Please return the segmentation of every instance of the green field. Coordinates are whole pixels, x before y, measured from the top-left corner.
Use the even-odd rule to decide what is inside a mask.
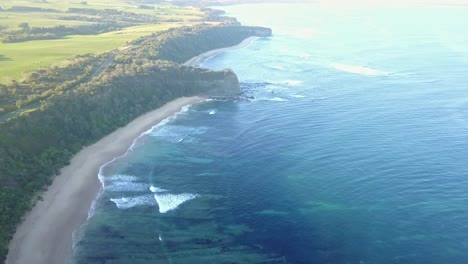
[[[116,49],[121,46],[124,46],[127,42],[152,33],[174,27],[180,26],[182,24],[156,24],[154,25],[145,25],[126,28],[122,30],[96,35],[86,36],[80,35],[70,36],[63,39],[53,40],[48,40],[30,41],[19,43],[0,43],[0,70],[1,82],[6,82],[10,80],[16,80],[20,79],[23,73],[37,69],[50,66],[59,63],[67,63],[67,59],[71,58],[77,55],[81,55],[89,53],[97,54]]]
[[[34,7],[46,9],[52,9],[64,12],[71,8],[79,8],[102,9],[110,9],[123,10],[127,11],[132,12],[136,10],[143,10],[137,7],[141,4],[137,1],[111,0],[48,0],[44,1],[40,0],[1,0],[0,6],[4,9],[8,9],[14,6],[21,6]],[[144,3],[146,5],[163,8],[173,8],[169,5],[164,3],[162,4],[150,4]],[[85,5],[81,4],[86,1]]]
[[[96,22],[81,20],[70,20],[71,16],[78,16],[66,11],[70,8],[81,8],[102,10],[108,9],[150,16],[156,18],[158,23],[143,24],[127,27],[120,30],[94,35],[69,35],[59,39],[49,40],[35,40],[16,43],[0,43],[0,83],[7,83],[13,80],[21,80],[25,73],[40,68],[50,67],[58,64],[62,65],[75,56],[89,53],[97,54],[116,49],[140,37],[171,28],[196,23],[202,20],[204,14],[196,8],[186,7],[182,8],[167,4],[147,5],[154,9],[145,9],[139,8],[139,3],[120,0],[90,0],[83,4],[78,0],[74,1],[52,0],[42,1],[36,0],[32,1],[22,0],[2,0],[0,6],[4,11],[0,12],[0,30],[10,31],[19,30],[19,23],[28,23],[30,27],[44,27],[48,28],[61,25],[71,27],[94,24]],[[44,12],[32,11],[21,11],[7,10],[16,6],[49,9],[57,10]],[[83,17],[97,20],[102,18],[88,15],[78,14]]]
[[[24,22],[28,22],[31,26],[40,27],[49,27],[61,25],[70,26],[82,25],[87,24],[92,24],[91,22],[71,20],[60,20],[60,13],[55,13],[47,12],[43,13],[37,12],[2,12],[0,15],[0,25],[5,26],[11,29],[19,29],[18,25]]]

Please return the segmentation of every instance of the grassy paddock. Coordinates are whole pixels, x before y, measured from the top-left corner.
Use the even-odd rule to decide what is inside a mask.
[[[121,30],[95,35],[75,35],[53,40],[39,40],[16,43],[0,43],[0,83],[6,83],[12,80],[21,80],[24,73],[34,70],[58,64],[66,64],[67,60],[75,56],[89,53],[97,54],[112,50],[125,45],[128,42],[149,34],[174,27],[196,23],[203,18],[203,13],[194,7],[180,8],[165,4],[148,4],[155,9],[140,9],[138,4],[123,0],[78,0],[74,1],[52,0],[43,1],[33,0],[1,0],[0,8],[8,9],[14,6],[30,7],[48,9],[53,11],[39,12],[34,11],[24,12],[0,11],[0,26],[7,27],[7,30],[18,30],[20,23],[26,22],[32,27],[76,26],[93,24],[94,22],[75,20],[62,20],[63,17],[77,15],[65,12],[70,8],[109,9],[155,16],[161,24],[147,24],[125,28]],[[86,1],[85,5],[80,2]]]
[[[69,8],[79,8],[108,9],[125,9],[138,7],[136,5],[122,0],[74,0],[70,1],[58,0],[49,0],[45,1],[31,0],[2,0],[2,6],[7,9],[16,6],[24,6],[41,8],[46,9],[54,9],[60,11],[65,11]],[[87,3],[86,5],[81,4],[83,1]]]
[[[146,4],[144,5],[153,7],[155,9],[143,9],[139,8],[139,4],[133,3],[130,1],[118,0],[77,0],[73,1],[53,0],[48,0],[47,2],[43,2],[35,0],[2,0],[0,7],[7,9],[11,8],[14,6],[23,6],[57,10],[57,13],[64,13],[70,8],[108,9],[112,9],[121,11],[168,16],[174,15],[193,16],[198,17],[203,14],[198,9],[189,7],[181,8],[177,8],[171,5],[163,3],[157,4]],[[84,1],[88,4],[85,5],[80,3]],[[31,14],[35,12],[27,12]]]
[[[83,36],[83,35],[70,36],[64,39],[31,41],[19,43],[0,43],[0,70],[1,82],[6,82],[10,80],[16,80],[20,79],[23,73],[40,68],[47,67],[59,63],[66,63],[66,59],[79,55],[90,53],[97,54],[112,50],[124,45],[128,42],[149,34],[175,27],[181,26],[183,24],[170,24],[153,24],[130,27],[117,31],[96,35]]]
[[[6,26],[10,29],[16,30],[20,29],[18,25],[24,22],[28,23],[32,27],[52,27],[62,25],[66,26],[70,26],[89,25],[94,23],[86,21],[68,20],[62,20],[58,18],[65,16],[67,14],[47,12],[42,13],[36,12],[0,12],[0,25]]]

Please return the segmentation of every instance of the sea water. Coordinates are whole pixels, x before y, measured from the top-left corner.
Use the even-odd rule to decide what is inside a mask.
[[[395,7],[339,5],[339,1],[329,1],[336,4],[293,4],[245,5],[226,8],[227,12],[246,24],[272,27],[274,34],[271,38],[260,38],[244,49],[230,51],[209,59],[202,66],[212,69],[232,68],[239,76],[244,96],[238,100],[212,100],[195,106],[149,131],[138,139],[128,154],[103,168],[101,178],[105,187],[96,202],[93,214],[76,240],[74,259],[75,263],[468,263],[468,69],[468,10],[463,8],[417,6]]]

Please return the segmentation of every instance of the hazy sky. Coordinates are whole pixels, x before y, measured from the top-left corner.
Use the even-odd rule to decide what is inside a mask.
[[[365,6],[459,6],[457,7],[463,6],[468,7],[468,0],[318,0],[318,2],[323,5],[349,6],[356,6],[356,5],[360,6],[364,5]]]

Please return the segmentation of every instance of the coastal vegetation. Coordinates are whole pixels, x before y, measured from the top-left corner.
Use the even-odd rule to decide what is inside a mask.
[[[113,1],[94,0],[83,2],[75,2],[54,0],[44,1],[21,1],[5,0],[0,3],[0,83],[8,83],[14,80],[19,81],[24,77],[24,73],[42,68],[69,63],[68,59],[89,53],[96,55],[116,49],[142,36],[177,26],[188,26],[206,21],[210,14],[194,7],[179,7],[163,2],[155,4],[145,4],[148,8],[141,8],[142,3],[138,0],[132,1],[111,0]]]
[[[120,30],[94,35],[74,35],[59,39],[51,40],[39,40],[16,43],[0,43],[0,84],[7,84],[13,81],[21,81],[26,78],[30,72],[35,71],[40,68],[49,68],[53,66],[61,67],[74,62],[76,56],[91,54],[97,55],[117,49],[127,45],[134,40],[146,35],[150,35],[157,32],[180,26],[182,24],[174,23],[163,23],[161,24],[150,24],[128,27]]]
[[[244,27],[230,19],[208,19],[208,23],[198,22],[190,26],[179,23],[150,24],[156,21],[142,21],[143,25],[128,27],[108,33],[87,36],[81,35],[55,40],[39,40],[0,44],[15,48],[18,55],[23,51],[15,45],[30,45],[40,49],[41,45],[53,41],[77,41],[77,47],[90,40],[100,38],[106,34],[116,34],[100,42],[104,46],[84,53],[75,51],[63,55],[55,55],[60,49],[50,51],[50,57],[59,56],[40,66],[49,66],[25,73],[23,78],[14,78],[0,85],[0,261],[4,260],[7,253],[7,245],[23,215],[31,208],[59,171],[81,148],[94,142],[142,114],[178,97],[197,95],[212,95],[222,91],[215,87],[223,83],[236,90],[237,80],[232,72],[228,70],[218,72],[184,66],[179,64],[200,53],[213,49],[234,45],[249,36],[266,36],[272,33],[268,28]],[[38,4],[27,10],[15,7],[3,7],[0,16],[7,10],[11,12],[53,12]],[[8,51],[0,56],[0,63],[9,63],[8,58],[13,56]],[[73,54],[66,63],[50,67],[53,63]],[[143,14],[155,9],[137,6],[137,10]],[[100,11],[79,11],[87,16],[98,15]],[[57,3],[53,10],[70,10]],[[54,26],[51,30],[62,29],[66,32],[67,26]],[[33,28],[31,23],[22,26],[24,30]],[[122,38],[115,32],[126,32]],[[89,1],[86,6],[92,9],[93,4]],[[204,14],[200,11],[193,11],[197,14]],[[123,44],[127,46],[114,50]]]

